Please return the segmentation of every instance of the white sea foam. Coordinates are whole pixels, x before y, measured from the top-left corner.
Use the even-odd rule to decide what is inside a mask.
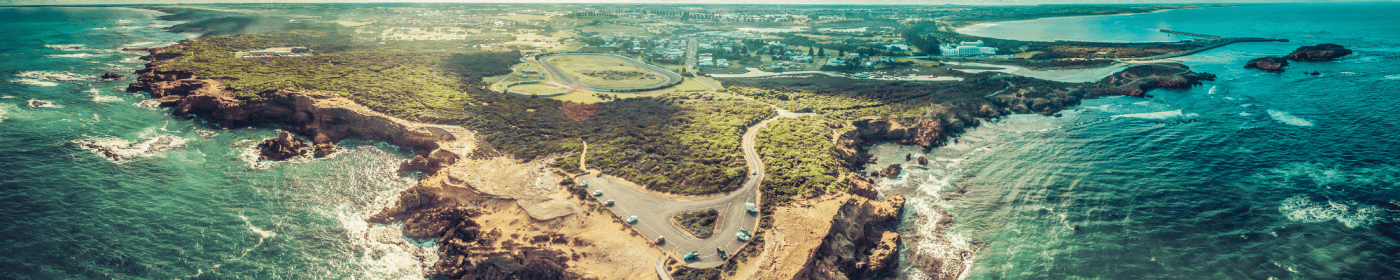
[[[1384,76],[1384,79],[1393,80],[1400,80],[1400,74],[1393,74],[1395,75],[1390,75]]]
[[[160,110],[159,105],[160,107],[160,102],[154,99],[143,99],[137,103],[133,103],[133,107],[134,106],[141,108],[149,109],[154,110]]]
[[[250,231],[258,235],[260,239],[271,238],[275,237],[277,233],[273,232],[264,230],[263,229],[253,225],[246,216],[240,214],[238,217],[244,221]]]
[[[46,55],[43,57],[50,58],[83,58],[95,56],[94,54],[88,53],[77,53],[73,54],[68,54],[50,55]]]
[[[1369,226],[1384,219],[1385,211],[1373,205],[1359,205],[1355,202],[1348,201],[1336,202],[1329,200],[1325,204],[1317,202],[1305,196],[1299,195],[1287,199],[1282,202],[1279,209],[1289,220],[1308,223],[1315,223],[1335,220],[1350,228],[1355,228],[1361,226]]]
[[[85,149],[116,163],[123,163],[137,158],[150,157],[163,151],[175,149],[186,146],[187,140],[177,136],[160,134],[144,138],[138,142],[112,137],[75,140],[71,142],[77,144],[80,148]],[[153,129],[148,129],[147,135],[152,134]]]
[[[68,51],[85,49],[85,45],[81,44],[45,44],[44,47],[56,50],[63,50]]]
[[[38,71],[21,71],[15,75],[17,76],[32,79],[54,81],[76,81],[95,80],[95,76],[79,74],[70,72]]]
[[[9,110],[15,108],[15,106],[10,104],[0,104],[0,122],[1,124],[5,120],[7,115],[9,114]]]
[[[1267,113],[1275,120],[1285,124],[1297,126],[1313,126],[1313,122],[1309,120],[1299,117],[1293,115],[1287,112],[1268,109]]]
[[[92,97],[92,102],[119,102],[123,100],[121,97],[114,96],[110,96],[102,95],[100,90],[96,88],[91,88],[83,92],[89,93]]]
[[[1136,118],[1141,119],[1164,120],[1182,118],[1188,118],[1197,117],[1199,114],[1191,113],[1183,114],[1181,110],[1174,110],[1172,111],[1155,112],[1147,113],[1125,114],[1111,116],[1115,119],[1120,118]]]
[[[34,79],[16,79],[11,82],[28,85],[50,87],[59,85],[55,82],[45,81]]]

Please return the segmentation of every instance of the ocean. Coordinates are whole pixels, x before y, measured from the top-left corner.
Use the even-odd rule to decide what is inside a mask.
[[[7,39],[0,49],[0,171],[0,253],[0,279],[423,279],[423,264],[436,261],[434,248],[377,242],[376,233],[395,233],[395,225],[370,225],[362,220],[395,201],[399,192],[412,186],[417,180],[397,173],[398,163],[412,155],[412,151],[376,142],[346,140],[343,151],[324,159],[304,159],[281,163],[257,163],[255,144],[276,135],[277,123],[242,129],[219,129],[195,119],[170,116],[169,109],[152,107],[143,94],[124,93],[124,87],[135,79],[131,72],[142,67],[141,52],[122,52],[120,48],[166,46],[194,35],[163,32],[162,28],[176,23],[157,20],[158,12],[123,8],[26,8],[0,7],[0,36]],[[92,145],[111,148],[124,159],[115,162],[94,153]],[[105,71],[129,75],[117,82],[95,82]]]
[[[1130,41],[1171,41],[1183,39],[1156,32],[1163,28],[1210,35],[1291,39],[1288,43],[1239,43],[1193,55],[1183,62],[1195,71],[1218,74],[1220,79],[1191,89],[1153,91],[1154,98],[1114,97],[1088,100],[1065,111],[1062,118],[1022,115],[1003,118],[964,133],[955,145],[927,150],[890,144],[873,145],[872,153],[887,161],[872,166],[885,166],[909,153],[932,158],[928,170],[906,167],[900,177],[877,182],[884,195],[901,194],[910,198],[899,232],[907,238],[903,259],[954,249],[977,250],[966,279],[1394,279],[1400,272],[1400,116],[1400,66],[1400,59],[1400,3],[1361,3],[1357,4],[1285,4],[1178,10],[1144,14],[1041,19],[974,27],[974,35],[1025,40]],[[1283,74],[1241,68],[1247,60],[1264,56],[1283,56],[1300,46],[1335,42],[1356,52],[1337,61],[1293,62]],[[948,209],[955,221],[940,235],[934,205]],[[905,261],[900,272],[913,280],[928,276],[927,268]],[[1302,71],[1319,71],[1321,76],[1304,75]]]

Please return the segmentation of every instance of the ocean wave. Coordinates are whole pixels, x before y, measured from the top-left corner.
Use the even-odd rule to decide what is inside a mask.
[[[77,53],[73,54],[48,55],[43,56],[46,58],[83,58],[95,56],[94,54],[88,53]]]
[[[123,100],[121,97],[114,96],[110,96],[102,95],[100,90],[96,88],[91,88],[83,92],[89,93],[92,97],[92,102],[119,102]]]
[[[142,99],[142,100],[131,105],[141,108],[153,110],[161,110],[160,106],[160,102],[154,99]]]
[[[55,82],[45,81],[34,79],[17,79],[15,80],[11,80],[11,82],[28,85],[37,86],[50,87],[59,85]]]
[[[1172,111],[1155,112],[1147,113],[1125,114],[1111,116],[1115,119],[1120,118],[1136,118],[1141,119],[1164,120],[1182,118],[1191,118],[1200,116],[1198,114],[1192,113],[1183,114],[1181,110],[1174,110]]]
[[[0,122],[1,124],[5,120],[7,115],[9,114],[9,110],[15,108],[15,106],[11,104],[0,104]]]
[[[1400,74],[1393,74],[1395,75],[1390,75],[1384,76],[1384,79],[1391,80],[1400,80]]]
[[[1338,165],[1330,165],[1318,163],[1288,163],[1276,168],[1269,169],[1269,172],[1257,175],[1255,179],[1261,182],[1310,182],[1318,186],[1328,187],[1337,186],[1365,187],[1376,186],[1388,186],[1400,184],[1400,166],[1385,165],[1362,168],[1355,168],[1345,169]]]
[[[1287,112],[1268,109],[1267,113],[1275,120],[1285,124],[1297,126],[1313,126],[1313,122],[1309,120],[1299,117],[1293,115]]]
[[[15,75],[17,76],[31,79],[53,81],[75,81],[96,80],[95,76],[79,74],[65,71],[64,72],[42,71],[21,71]]]
[[[85,49],[85,45],[81,44],[45,44],[44,47],[56,50],[72,51],[77,50],[81,50]]]
[[[1331,221],[1335,220],[1350,228],[1372,225],[1380,221],[1385,220],[1386,212],[1378,207],[1371,205],[1360,205],[1355,202],[1346,201],[1342,202],[1336,202],[1329,200],[1324,204],[1315,201],[1305,196],[1299,195],[1287,199],[1280,203],[1279,211],[1291,221],[1313,223]]]
[[[116,163],[123,163],[137,158],[150,157],[159,152],[176,149],[186,146],[187,140],[178,136],[161,134],[136,142],[119,138],[99,138],[75,140],[71,142],[82,148]]]

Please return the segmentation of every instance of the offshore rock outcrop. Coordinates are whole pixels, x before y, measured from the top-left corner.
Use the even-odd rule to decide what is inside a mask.
[[[1250,60],[1244,66],[1244,68],[1255,68],[1266,71],[1273,72],[1284,72],[1284,67],[1289,65],[1286,59],[1279,57],[1263,57]]]
[[[279,161],[289,159],[303,154],[307,148],[306,144],[302,140],[293,138],[291,134],[285,131],[280,131],[278,137],[264,141],[259,146],[261,150],[259,160],[275,160]]]
[[[1295,60],[1332,60],[1344,56],[1352,54],[1354,52],[1340,45],[1334,44],[1326,43],[1313,46],[1304,46],[1296,49],[1284,58]]]

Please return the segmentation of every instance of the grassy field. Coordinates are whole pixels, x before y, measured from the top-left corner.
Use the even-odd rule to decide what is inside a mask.
[[[672,217],[673,222],[679,225],[690,233],[698,238],[707,238],[711,236],[719,213],[714,209],[709,209],[705,210],[695,211],[678,214]]]
[[[666,82],[665,76],[647,69],[639,67],[626,60],[614,57],[590,55],[586,56],[578,55],[558,56],[546,58],[554,65],[580,82],[592,86],[610,88],[634,88],[651,86]]]
[[[166,71],[185,71],[200,77],[222,80],[242,99],[256,99],[282,88],[294,88],[339,93],[375,110],[410,120],[429,122],[458,122],[466,117],[459,108],[470,103],[475,95],[483,94],[479,87],[483,76],[499,76],[511,71],[505,66],[518,61],[519,52],[485,52],[468,48],[458,43],[443,41],[415,42],[391,42],[384,44],[370,44],[355,42],[347,36],[316,31],[292,31],[272,34],[253,34],[199,38],[186,43],[186,47],[169,52],[180,56],[160,63],[158,69]],[[262,59],[246,59],[233,56],[236,52],[288,46],[305,46],[316,52],[315,56]]]

